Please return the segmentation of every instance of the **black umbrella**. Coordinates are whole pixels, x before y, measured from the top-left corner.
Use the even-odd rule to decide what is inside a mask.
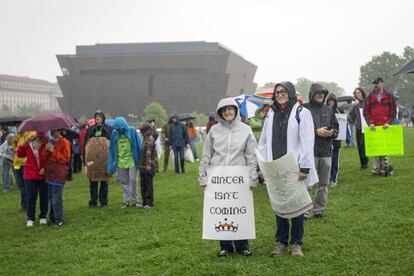
[[[354,99],[354,97],[352,96],[339,96],[341,97],[337,97],[337,102],[344,102],[353,101]]]
[[[400,75],[398,74],[403,74],[414,73],[414,59],[412,60],[404,66],[396,73],[392,76]]]
[[[190,113],[182,113],[184,114],[179,114],[179,120],[184,121],[182,120],[193,119],[196,118]]]
[[[30,116],[26,116],[22,115],[24,116],[11,116],[1,117],[0,120],[0,126],[14,126],[20,123],[25,120],[30,118]]]

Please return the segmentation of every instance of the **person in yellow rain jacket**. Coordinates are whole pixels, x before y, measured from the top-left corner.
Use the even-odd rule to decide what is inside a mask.
[[[24,132],[20,132],[18,131],[15,136],[12,144],[15,154],[13,161],[13,165],[16,182],[21,194],[20,211],[25,211],[27,208],[27,193],[23,178],[24,168],[25,164],[26,166],[27,157],[21,158],[17,156],[17,149],[19,146],[24,144],[24,142],[29,140],[35,133],[34,131]]]

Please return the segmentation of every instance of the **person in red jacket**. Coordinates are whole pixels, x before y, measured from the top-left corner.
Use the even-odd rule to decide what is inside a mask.
[[[383,128],[387,128],[391,125],[395,123],[396,115],[396,103],[393,95],[387,92],[384,87],[384,82],[382,78],[378,77],[372,82],[375,86],[375,88],[369,95],[366,100],[365,105],[364,116],[368,125],[373,132],[376,126],[383,126]],[[389,158],[385,156],[379,156],[377,157],[373,157],[374,160],[373,165],[372,175],[381,175],[386,176],[387,174],[385,166],[386,166],[385,160]]]
[[[46,132],[36,132],[35,136],[26,141],[18,147],[17,152],[18,157],[23,158],[27,158],[26,166],[25,167],[23,177],[27,191],[28,200],[27,213],[28,218],[26,224],[28,228],[34,226],[36,203],[39,194],[40,206],[39,225],[47,225],[46,217],[48,210],[48,192],[47,185],[45,181],[45,175],[47,163],[44,154],[46,145],[48,141],[48,137]]]

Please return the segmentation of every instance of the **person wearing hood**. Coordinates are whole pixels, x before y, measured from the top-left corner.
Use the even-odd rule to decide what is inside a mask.
[[[189,139],[187,128],[184,124],[181,123],[179,119],[177,114],[174,114],[171,118],[173,123],[170,127],[169,132],[169,136],[170,142],[174,155],[175,174],[180,174],[180,165],[181,167],[181,173],[185,173],[185,162],[184,153],[185,147],[190,148]]]
[[[263,126],[265,118],[266,118],[271,106],[268,104],[266,104],[256,110],[255,112],[255,116],[254,117],[249,119],[248,123],[249,125],[252,129],[254,133],[256,140],[259,141]]]
[[[329,180],[330,179],[332,155],[332,141],[338,136],[339,130],[339,125],[333,110],[324,103],[329,93],[325,87],[317,83],[311,84],[309,95],[309,102],[303,105],[311,112],[314,124],[315,141],[314,145],[315,165],[319,180],[316,191],[316,196],[314,202],[314,216],[317,218],[322,218],[327,205]],[[311,187],[308,187],[308,191],[312,196],[312,191]],[[310,213],[306,213],[307,217],[309,218]]]
[[[150,124],[146,123],[140,129],[143,139],[143,143],[140,160],[141,160],[140,166],[141,188],[141,193],[143,204],[143,209],[148,209],[153,207],[153,178],[158,169],[158,156],[156,150],[156,142],[152,134],[153,134]]]
[[[112,128],[105,124],[105,113],[101,110],[99,110],[94,113],[94,118],[95,124],[87,129],[85,138],[83,144],[83,162],[87,169],[87,175],[89,179],[90,194],[89,207],[93,208],[97,206],[98,197],[102,208],[108,208],[108,185],[109,175],[107,171],[108,159],[107,157]],[[99,196],[98,193],[98,187],[100,181]]]
[[[272,98],[274,102],[264,122],[263,128],[258,146],[258,150],[265,161],[270,161],[278,159],[289,153],[293,153],[298,161],[299,173],[299,180],[308,187],[318,182],[318,177],[315,169],[314,158],[314,126],[312,116],[309,110],[305,108],[298,102],[294,85],[289,80],[275,85],[273,97]],[[302,240],[304,233],[304,212],[296,217],[292,218],[290,228],[289,220],[276,215],[276,244],[270,256],[280,256],[287,252],[289,244],[291,245],[291,252],[293,256],[303,256],[302,248]],[[289,243],[289,231],[292,235]]]
[[[45,181],[46,167],[48,162],[44,155],[48,138],[48,132],[36,132],[35,136],[26,141],[18,147],[17,152],[18,157],[23,158],[27,158],[27,160],[23,176],[28,194],[27,223],[27,227],[33,227],[35,220],[36,201],[39,196],[40,206],[39,225],[47,225],[48,201],[48,185]]]
[[[123,188],[123,200],[121,208],[128,208],[131,199],[133,207],[140,208],[143,206],[138,202],[137,193],[137,174],[140,167],[140,157],[142,144],[142,140],[135,128],[128,125],[124,117],[117,117],[114,122],[114,125],[110,140],[109,150],[108,171],[109,175],[115,174],[116,170]]]
[[[219,123],[213,126],[210,130],[204,142],[202,159],[200,163],[199,172],[199,183],[203,192],[207,184],[207,168],[214,166],[249,166],[250,181],[249,182],[252,189],[257,186],[257,161],[255,155],[255,150],[257,146],[252,130],[248,125],[241,123],[239,108],[235,100],[231,98],[226,98],[221,100],[218,104],[216,113]],[[250,256],[251,252],[249,248],[248,240],[237,240],[233,241],[220,241],[220,249],[219,256],[226,256],[234,251],[234,245],[237,252],[245,256]]]
[[[341,141],[339,140],[333,140],[332,157],[331,167],[330,180],[329,182],[331,187],[333,187],[337,186],[337,182],[339,171],[339,161],[340,153]],[[328,106],[331,107],[334,112],[334,114],[342,114],[346,113],[341,109],[343,108],[338,107],[337,98],[335,94],[331,93],[332,94],[329,94],[326,100]]]

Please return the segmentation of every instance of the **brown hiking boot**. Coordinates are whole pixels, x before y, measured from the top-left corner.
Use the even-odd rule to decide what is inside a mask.
[[[292,256],[297,256],[302,257],[303,255],[302,249],[300,245],[298,244],[292,244],[291,247],[291,252]]]
[[[273,256],[280,256],[284,254],[288,250],[287,246],[279,242],[278,241],[270,255]]]

